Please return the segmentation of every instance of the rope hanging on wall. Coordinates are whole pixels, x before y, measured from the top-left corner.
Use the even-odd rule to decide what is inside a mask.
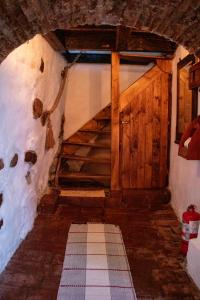
[[[45,149],[48,150],[54,147],[55,143],[55,139],[54,137],[51,119],[51,116],[58,106],[60,100],[62,96],[64,90],[68,72],[69,68],[71,68],[78,60],[81,55],[81,54],[82,53],[78,54],[72,63],[67,65],[63,70],[61,73],[61,81],[58,93],[52,106],[50,110],[44,112],[42,116],[42,123],[44,126],[47,122],[46,138],[45,145]]]

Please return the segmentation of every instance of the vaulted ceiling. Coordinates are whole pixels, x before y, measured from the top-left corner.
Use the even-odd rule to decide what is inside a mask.
[[[158,34],[163,36],[185,46],[191,50],[197,50],[200,45],[200,0],[131,0],[127,1],[111,0],[46,0],[2,0],[0,3],[0,61],[2,61],[12,50],[38,33],[45,34],[50,31],[58,29],[68,29],[79,26],[88,25],[121,25],[133,28],[138,31],[146,31]]]

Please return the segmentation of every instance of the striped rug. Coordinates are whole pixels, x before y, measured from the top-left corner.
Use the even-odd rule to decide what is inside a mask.
[[[136,300],[136,296],[133,284],[128,261],[120,229],[117,226],[108,224],[99,224],[89,223],[87,224],[72,224],[70,228],[68,238],[60,284],[57,297],[57,300]]]

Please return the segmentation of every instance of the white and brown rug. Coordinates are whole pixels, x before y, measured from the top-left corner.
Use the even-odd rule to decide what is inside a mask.
[[[136,300],[136,296],[133,284],[128,261],[120,229],[117,226],[108,224],[97,224],[89,223],[87,224],[72,224],[70,228],[68,238],[60,284],[57,297],[57,300]]]

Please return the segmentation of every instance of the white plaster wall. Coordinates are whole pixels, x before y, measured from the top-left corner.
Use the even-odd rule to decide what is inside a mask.
[[[49,109],[52,105],[57,94],[60,83],[60,73],[66,63],[62,57],[49,47],[48,43],[39,34],[35,38],[16,49],[6,58],[0,66],[0,156],[4,161],[5,167],[0,172],[0,190],[3,194],[3,203],[0,209],[0,218],[3,218],[4,224],[0,231],[0,272],[2,271],[21,241],[31,229],[36,215],[36,208],[39,200],[47,187],[48,177],[48,171],[58,147],[58,137],[60,129],[61,117],[64,110],[63,100],[52,116],[52,122],[56,146],[47,152],[44,151],[45,143],[46,128],[41,125],[40,119],[33,119],[32,106],[34,98],[39,97],[43,102],[44,106],[44,110]],[[30,167],[24,160],[24,152],[28,150],[35,150],[38,156],[38,161],[34,166]],[[10,161],[16,152],[19,156],[18,165],[14,168],[9,167]],[[27,171],[31,172],[32,183],[28,185],[25,179]],[[44,63],[44,74],[39,71],[42,56]]]
[[[174,143],[175,139],[176,123],[176,114],[177,80],[177,62],[181,59],[185,57],[188,53],[182,46],[177,49],[176,55],[173,61],[172,101],[172,120],[171,141],[170,164],[170,171],[169,184],[172,194],[172,205],[178,217],[181,219],[182,214],[187,208],[188,204],[195,204],[200,212],[200,161],[190,161],[186,160],[178,155],[178,145]],[[198,109],[200,115],[200,101],[198,101]]]
[[[64,139],[66,139],[74,133],[97,114],[101,110],[111,102],[111,66],[108,64],[75,64],[69,71],[68,77],[65,110],[65,118]],[[149,64],[148,66],[128,65],[120,65],[120,91],[124,90],[145,73],[153,65]]]

